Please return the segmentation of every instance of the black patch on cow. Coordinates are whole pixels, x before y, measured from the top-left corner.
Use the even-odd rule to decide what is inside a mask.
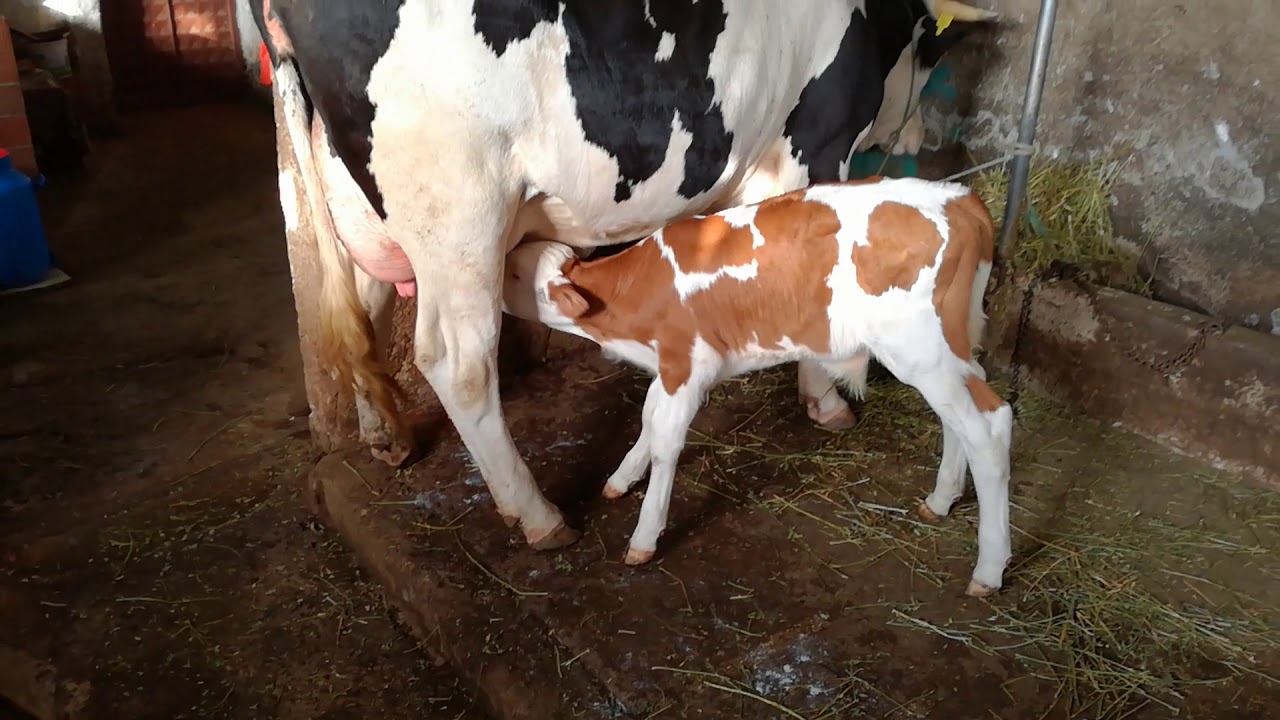
[[[554,21],[558,15],[560,4],[559,0],[474,0],[473,12],[475,29],[490,48],[501,58],[510,43],[528,39],[538,23],[546,21]]]
[[[940,36],[936,34],[936,23],[933,17],[929,16],[923,20],[924,28],[916,49],[918,66],[931,70],[937,66],[943,56],[963,40],[986,26],[982,23],[972,22],[954,22],[945,29]]]
[[[382,196],[369,169],[371,153],[371,126],[375,111],[368,95],[369,78],[374,64],[386,53],[399,22],[399,12],[404,0],[272,0],[272,10],[280,20],[292,44],[299,71],[313,107],[326,124],[331,145],[380,218],[386,219]]]
[[[615,202],[627,200],[637,184],[651,178],[662,165],[671,141],[673,120],[678,114],[680,126],[693,136],[685,155],[685,175],[678,192],[687,199],[710,190],[726,169],[733,136],[726,129],[720,108],[714,104],[715,83],[708,77],[711,54],[726,22],[721,0],[649,0],[652,23],[645,17],[645,2],[601,2],[597,0],[565,0],[564,24],[570,41],[566,72],[586,139],[618,161],[620,180],[615,189]],[[674,51],[668,59],[655,59],[664,32],[674,35]]]
[[[860,10],[854,10],[835,57],[825,70],[805,86],[797,104],[787,119],[784,134],[791,139],[793,156],[808,167],[810,182],[829,182],[843,179],[839,164],[848,158],[858,134],[873,123],[882,102],[884,89],[884,73],[873,59],[877,38],[869,20]]]
[[[915,51],[917,70],[929,72],[947,51],[967,35],[972,23],[954,23],[939,36],[935,35],[936,23],[921,0],[866,0],[866,15],[855,9],[836,56],[830,65],[804,88],[797,105],[789,116],[784,132],[792,140],[793,156],[808,167],[810,182],[828,182],[845,179],[840,172],[840,164],[848,158],[858,135],[874,122],[883,100],[886,78],[912,40],[918,26],[923,31]]]

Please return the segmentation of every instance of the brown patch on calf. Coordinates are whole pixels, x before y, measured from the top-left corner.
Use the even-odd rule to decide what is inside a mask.
[[[942,239],[934,223],[913,208],[896,202],[884,202],[875,208],[868,216],[867,245],[855,245],[852,253],[859,286],[869,295],[880,296],[892,288],[908,290],[916,283],[921,270],[932,265],[942,245]]]
[[[986,382],[976,375],[968,375],[966,379],[966,385],[969,393],[979,411],[985,413],[993,412],[1005,403]]]
[[[946,214],[953,238],[956,234],[956,228],[964,228],[966,232],[970,233],[978,247],[980,260],[989,263],[993,262],[994,254],[994,222],[989,210],[983,201],[975,194],[969,193],[948,203],[946,207]]]
[[[969,324],[973,285],[979,262],[992,262],[994,242],[994,225],[988,210],[976,195],[969,194],[948,203],[945,209],[949,229],[948,240],[935,282],[933,302],[940,318],[945,339],[952,353],[967,363],[971,358],[971,342]]]
[[[725,267],[749,265],[754,256],[753,242],[754,238],[749,227],[734,227],[722,218],[714,215],[703,218],[691,218],[673,224],[662,231],[663,242],[671,249],[681,272],[688,274],[695,273],[714,273]]]
[[[578,326],[598,342],[623,339],[657,346],[662,381],[667,393],[674,393],[688,381],[692,368],[692,349],[698,336],[721,355],[743,350],[753,342],[765,348],[780,348],[783,338],[821,353],[829,350],[829,309],[832,293],[824,281],[836,263],[839,220],[832,209],[822,204],[802,201],[802,189],[759,203],[754,223],[765,243],[756,249],[749,228],[735,228],[717,216],[683,221],[665,229],[663,242],[672,251],[682,272],[713,273],[725,266],[757,264],[757,277],[744,281],[726,276],[682,302],[675,287],[675,272],[651,238],[622,253],[586,263],[573,262],[566,266],[566,275],[592,308],[577,318]]]
[[[752,254],[758,264],[757,277],[744,283],[725,277],[707,290],[690,297],[687,301],[697,317],[704,319],[704,339],[720,353],[741,350],[754,341],[764,348],[780,348],[784,338],[820,353],[828,351],[830,342],[830,322],[828,313],[833,293],[825,281],[838,260],[837,233],[841,226],[835,211],[825,204],[803,201],[799,192],[774,198],[759,205],[754,222],[765,243]]]

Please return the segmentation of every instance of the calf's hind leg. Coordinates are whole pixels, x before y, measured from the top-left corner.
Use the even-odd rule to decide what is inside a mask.
[[[904,371],[902,365],[885,358],[888,367],[903,381],[918,389],[941,420],[956,435],[973,474],[979,509],[978,559],[966,594],[980,598],[992,594],[1001,587],[1004,569],[1011,555],[1008,491],[1009,487],[1012,414],[1010,407],[964,362],[951,358],[931,368],[914,367]],[[953,473],[957,461],[953,444],[951,460]],[[964,477],[961,463],[959,477]]]
[[[917,507],[917,514],[926,521],[935,522],[948,515],[955,502],[963,493],[965,476],[968,463],[960,437],[956,429],[939,417],[943,432],[943,442],[942,453],[934,490]],[[980,364],[971,360],[970,367],[974,375],[979,379],[985,381],[986,373]]]

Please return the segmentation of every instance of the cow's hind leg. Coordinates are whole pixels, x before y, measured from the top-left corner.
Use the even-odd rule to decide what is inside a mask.
[[[430,277],[432,282],[419,282],[415,339],[415,362],[438,397],[480,471],[500,514],[511,524],[519,523],[528,543],[537,549],[552,549],[576,542],[580,534],[567,526],[561,513],[540,491],[510,435],[500,403],[497,372],[497,348],[501,319],[499,296],[503,263],[501,233],[505,224],[500,207],[490,207],[472,217],[448,217],[435,224],[436,233],[446,229],[457,236],[434,235],[416,242],[401,242],[419,278]]]
[[[805,405],[808,417],[820,426],[830,430],[842,430],[850,428],[856,423],[856,417],[851,407],[840,394],[828,369],[815,361],[801,360],[798,364],[798,385],[800,398]],[[865,385],[865,367],[861,384]]]
[[[414,440],[410,431],[405,427],[398,432],[376,411],[367,388],[357,378],[355,384],[355,400],[361,440],[369,445],[373,456],[396,468],[402,465],[414,451]],[[376,280],[356,266],[354,270],[356,288],[361,304],[370,318],[374,331],[374,348],[379,364],[387,361],[391,336],[395,294],[393,285]]]
[[[800,361],[801,394],[809,411],[809,418],[826,428],[843,429],[854,427],[856,419],[854,412],[836,390],[836,386],[842,386],[860,401],[867,396],[867,367],[873,359],[869,352],[862,351],[846,360],[828,360],[818,364],[803,360]],[[811,392],[813,387],[822,388],[823,398],[816,398],[805,395],[806,382]],[[814,368],[823,369],[823,377],[819,378]],[[831,415],[832,408],[837,415]]]

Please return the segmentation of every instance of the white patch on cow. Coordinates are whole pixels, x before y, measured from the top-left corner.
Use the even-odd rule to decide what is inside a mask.
[[[668,60],[672,57],[675,47],[675,35],[669,32],[663,32],[659,42],[657,50],[655,54],[655,61],[661,62]]]
[[[855,8],[865,12],[863,0],[808,0],[803,3],[782,3],[775,0],[725,0],[725,30],[711,55],[709,75],[715,84],[714,100],[724,116],[726,127],[735,133],[754,126],[771,139],[780,135],[787,116],[807,83],[820,75],[834,60]]]
[[[694,294],[708,289],[722,277],[730,277],[740,281],[752,280],[758,275],[759,267],[758,261],[754,257],[750,263],[742,265],[726,265],[713,272],[686,272],[682,271],[675,253],[663,240],[663,234],[660,230],[650,239],[645,241],[657,243],[661,256],[670,264],[674,274],[674,284],[681,301],[685,301]]]
[[[297,192],[293,169],[284,169],[279,174],[279,191],[281,205],[285,222],[286,231],[294,231],[298,227],[299,217],[299,212]]]
[[[795,160],[790,138],[784,136],[777,139],[774,143],[764,154],[738,186],[735,193],[722,199],[721,204],[732,207],[744,204],[754,204],[783,193],[801,188],[810,183],[807,167]]]
[[[652,15],[651,8],[651,0],[644,0],[644,13],[646,22],[652,27],[656,29],[656,22]]]

